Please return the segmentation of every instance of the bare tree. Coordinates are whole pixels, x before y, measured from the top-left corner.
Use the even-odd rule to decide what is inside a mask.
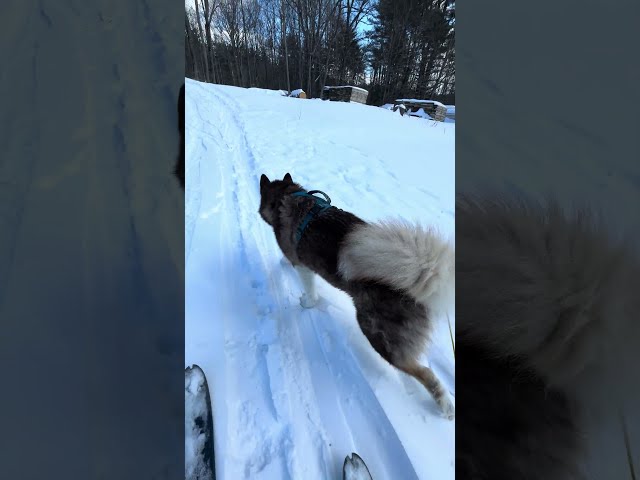
[[[280,5],[281,31],[282,29],[282,42],[284,47],[285,61],[286,71],[287,91],[291,92],[290,78],[289,67],[289,55],[287,45],[286,12],[284,0],[281,0]]]
[[[257,86],[267,88],[303,88],[312,97],[321,94],[325,85],[346,83],[367,88],[370,92],[369,101],[378,104],[403,96],[434,97],[452,103],[455,97],[455,46],[454,42],[455,4],[452,0],[196,0],[196,12],[186,16],[185,50],[188,72],[201,80],[243,86]],[[372,27],[363,35],[363,22]]]
[[[211,27],[212,19],[215,13],[216,7],[215,0],[201,0],[203,3],[203,14],[205,26],[205,36],[207,48],[207,54],[206,54],[208,65],[214,66],[215,64],[212,46]],[[216,77],[214,69],[212,67],[210,74],[211,81],[216,82]],[[199,0],[195,0],[197,5]]]
[[[200,39],[203,40],[205,38],[203,34],[202,27],[200,19],[200,10],[199,6],[200,0],[195,0],[195,9],[196,15],[195,19],[198,29]],[[205,77],[205,81],[210,82],[209,69],[209,61],[208,56],[205,49],[203,52],[204,57],[205,71],[204,73]]]

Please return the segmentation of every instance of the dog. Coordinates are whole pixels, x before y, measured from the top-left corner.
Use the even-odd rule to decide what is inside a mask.
[[[358,324],[373,348],[389,363],[401,371],[417,379],[429,392],[446,418],[454,419],[454,407],[441,383],[432,370],[420,364],[418,359],[430,337],[435,317],[454,300],[455,257],[453,247],[431,230],[400,222],[368,223],[353,214],[330,205],[330,199],[323,200],[304,189],[287,173],[282,180],[271,181],[264,173],[260,179],[260,200],[259,214],[266,223],[272,227],[279,247],[297,271],[304,289],[300,302],[303,308],[313,308],[318,300],[315,284],[315,274],[319,275],[333,286],[351,295],[356,308]]]

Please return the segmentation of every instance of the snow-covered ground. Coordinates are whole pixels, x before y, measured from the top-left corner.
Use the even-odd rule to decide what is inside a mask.
[[[367,464],[375,480],[454,479],[455,423],[440,417],[430,396],[421,385],[392,368],[372,349],[357,325],[350,297],[321,281],[318,287],[321,300],[317,307],[306,311],[298,305],[302,287],[292,268],[283,261],[272,231],[258,215],[260,174],[282,178],[287,171],[306,188],[326,191],[335,205],[370,221],[395,216],[435,226],[454,239],[454,156],[455,124],[419,121],[383,109],[359,104],[288,98],[274,91],[203,84],[186,79],[186,125],[185,270],[186,278],[185,365],[199,364],[208,376],[214,409],[218,479],[339,479],[345,456],[357,451]],[[433,343],[423,358],[443,381],[454,399],[454,357],[446,318],[439,319]],[[454,311],[448,316],[454,327]]]
[[[0,372],[2,387],[0,478],[174,478],[184,470],[180,456],[167,456],[177,434],[170,428],[182,406],[172,402],[177,384],[163,381],[182,355],[182,339],[172,335],[183,318],[183,236],[180,228],[183,216],[182,191],[170,174],[178,147],[176,105],[184,61],[184,22],[176,6],[147,2],[98,2],[3,2],[0,8],[5,19],[0,46],[2,62],[0,124],[0,319]]]

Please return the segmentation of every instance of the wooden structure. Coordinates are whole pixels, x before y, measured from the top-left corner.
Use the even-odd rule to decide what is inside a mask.
[[[366,104],[368,96],[368,91],[358,87],[348,86],[325,86],[323,90],[322,99],[324,100],[350,102],[354,102]]]
[[[405,106],[409,115],[416,112],[420,109],[422,109],[434,120],[444,122],[447,112],[447,107],[443,104],[439,102],[431,100],[409,99],[399,99],[394,101],[394,107],[401,104]]]

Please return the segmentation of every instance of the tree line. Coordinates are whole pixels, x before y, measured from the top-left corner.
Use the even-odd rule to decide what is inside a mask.
[[[294,90],[302,87],[309,97],[319,97],[325,85],[352,85],[369,90],[368,103],[378,105],[405,97],[440,100],[444,103],[455,103],[455,2],[451,0],[194,0],[194,4],[185,8],[185,60],[186,76],[201,81],[245,87]]]

